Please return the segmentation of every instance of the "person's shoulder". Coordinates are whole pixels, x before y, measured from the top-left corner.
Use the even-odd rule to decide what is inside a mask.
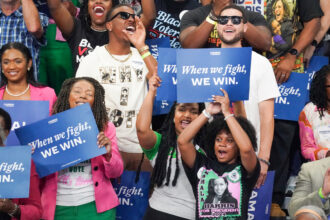
[[[252,51],[251,59],[256,60],[254,61],[261,62],[266,64],[270,64],[270,61],[264,56],[254,51]],[[259,66],[259,63],[258,64]]]
[[[313,173],[317,170],[319,170],[321,172],[324,170],[320,169],[321,167],[326,166],[328,167],[330,163],[330,157],[326,157],[326,158],[319,160],[314,161],[305,163],[302,164],[301,168],[301,172],[313,172]]]
[[[190,15],[202,15],[207,14],[211,11],[212,7],[210,4],[208,5],[197,7],[188,11],[188,12],[184,14],[183,18]]]
[[[106,47],[105,49],[105,45],[101,45],[103,46],[97,46],[87,55],[82,59],[82,62],[86,62],[97,59],[98,60],[100,59],[98,58],[104,57],[104,56],[107,52]]]

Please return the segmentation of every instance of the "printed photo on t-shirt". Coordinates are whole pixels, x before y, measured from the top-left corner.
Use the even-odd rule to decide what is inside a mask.
[[[230,217],[236,217],[241,216],[242,189],[240,168],[237,167],[229,173],[225,173],[221,176],[220,176],[212,170],[208,170],[204,167],[201,167],[197,175],[199,180],[197,192],[198,192],[198,214],[199,218],[207,218]]]
[[[129,89],[128,87],[122,87],[121,90],[120,101],[120,105],[127,106],[128,101]]]
[[[133,124],[133,117],[135,117],[135,111],[133,110],[131,111],[126,111],[126,128],[131,128]]]
[[[112,110],[110,114],[109,119],[115,126],[115,127],[119,127],[122,123],[124,118],[122,117],[124,117],[122,111],[118,109],[113,109],[115,110]]]
[[[123,65],[119,67],[120,78],[120,82],[122,83],[125,82],[129,82],[133,81],[131,79],[131,69],[130,65]]]
[[[133,67],[134,70],[136,74],[137,80],[138,81],[142,81],[143,79],[143,68],[142,67],[140,68]]]

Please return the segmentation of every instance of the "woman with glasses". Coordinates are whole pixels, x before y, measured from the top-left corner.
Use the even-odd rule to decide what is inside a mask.
[[[313,80],[311,84],[309,97],[310,101],[304,108],[300,114],[299,119],[299,129],[302,155],[307,159],[312,161],[324,158],[330,153],[329,148],[330,150],[330,64],[322,67],[319,71],[314,74]]]

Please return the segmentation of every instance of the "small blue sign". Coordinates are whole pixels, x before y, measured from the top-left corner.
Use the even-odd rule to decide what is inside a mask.
[[[321,69],[324,65],[328,65],[329,63],[329,58],[324,56],[312,56],[312,57],[310,61],[309,66],[305,71],[305,73],[307,73],[309,77],[308,79],[307,92],[307,98],[306,102],[309,102],[309,97],[310,83],[311,83],[315,73]]]
[[[16,129],[21,127],[32,123],[48,117],[49,115],[49,101],[40,101],[6,100],[0,100],[0,108],[2,108],[10,114],[12,122],[12,126],[10,134],[9,134],[5,145],[9,146],[13,146],[20,145],[20,143],[14,131]]]
[[[281,96],[275,99],[274,112],[274,117],[277,119],[287,120],[298,121],[299,115],[301,111],[305,105],[306,101],[307,86],[308,80],[308,74],[292,72],[290,76],[288,81],[279,85],[278,86]]]
[[[98,148],[97,142],[98,129],[89,104],[85,104],[63,112],[62,112],[40,121],[15,130],[17,136],[22,144],[31,146],[35,148],[32,158],[36,166],[36,170],[40,177],[46,176],[55,172],[92,158],[106,153],[106,148]]]
[[[172,102],[177,100],[177,67],[176,63],[177,59],[177,49],[167,48],[159,48],[159,53],[158,70],[158,74],[161,80],[162,80],[161,85],[157,90],[156,102],[157,101],[172,101]]]
[[[148,205],[148,200],[150,180],[150,172],[140,172],[139,182],[135,183],[135,179],[136,173],[135,171],[124,171],[120,179],[120,185],[115,180],[113,186],[120,201],[120,205],[116,209],[116,219],[127,220],[142,220]]]
[[[177,50],[177,99],[178,103],[208,102],[212,101],[212,95],[222,94],[219,88],[225,89],[228,93],[231,101],[246,100],[249,98],[249,89],[250,75],[251,55],[252,51],[250,47],[246,47],[242,48],[230,48],[194,49],[181,49]]]
[[[146,44],[149,46],[149,50],[156,60],[158,60],[159,54],[159,49],[160,47],[165,48],[170,48],[170,38],[168,37],[162,37],[164,38],[160,38],[150,39],[146,40]]]
[[[264,185],[263,185],[258,189],[254,189],[251,194],[250,201],[249,199],[248,214],[248,219],[258,220],[262,220],[269,219],[272,200],[273,185],[274,181],[275,171],[268,171],[266,179]]]
[[[31,146],[11,146],[9,147],[0,147],[0,198],[28,198],[29,196],[30,179],[31,159]]]

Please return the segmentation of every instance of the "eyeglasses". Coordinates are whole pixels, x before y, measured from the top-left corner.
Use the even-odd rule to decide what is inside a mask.
[[[134,18],[135,20],[135,14],[133,14],[126,12],[119,12],[113,16],[109,21],[113,20],[115,18],[119,15],[121,19],[126,20],[128,20],[131,16],[133,20]]]
[[[235,25],[239,25],[242,22],[243,18],[242,16],[221,16],[218,18],[218,22],[222,25],[226,25],[228,22],[230,18],[231,22]]]

